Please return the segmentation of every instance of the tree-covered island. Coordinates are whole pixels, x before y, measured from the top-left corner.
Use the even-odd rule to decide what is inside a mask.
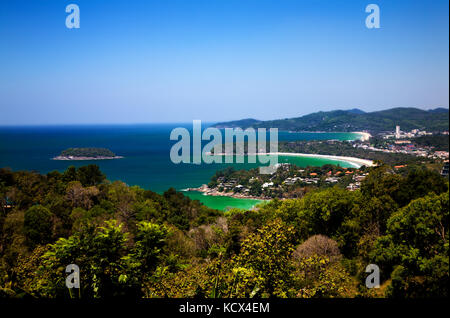
[[[118,156],[110,150],[105,148],[99,148],[90,147],[86,148],[69,148],[61,152],[59,156],[53,158],[53,160],[95,160],[116,159],[123,158],[122,156]]]

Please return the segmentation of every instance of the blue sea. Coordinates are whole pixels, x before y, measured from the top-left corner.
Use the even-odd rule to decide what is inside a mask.
[[[44,174],[54,170],[63,171],[70,165],[80,166],[92,163],[98,164],[110,181],[120,180],[130,185],[137,185],[150,190],[161,193],[171,187],[180,190],[190,187],[197,187],[209,181],[216,171],[232,165],[239,169],[257,168],[259,164],[183,164],[174,164],[170,159],[170,149],[176,141],[171,141],[169,137],[173,127],[184,127],[192,132],[192,124],[175,124],[105,125],[49,126],[0,127],[0,167],[8,167],[14,170],[33,170]],[[78,161],[59,161],[50,159],[59,155],[61,151],[71,147],[102,147],[107,148],[125,158],[112,160]],[[214,208],[223,209],[230,207],[249,208],[259,201],[254,200],[223,197],[208,197],[196,192],[185,192],[194,199],[198,199],[207,205]],[[279,140],[351,140],[358,137],[355,133],[301,133],[279,132]],[[281,157],[279,162],[293,162],[301,167],[311,165],[320,166],[327,163],[332,163],[350,167],[348,163],[319,158]]]

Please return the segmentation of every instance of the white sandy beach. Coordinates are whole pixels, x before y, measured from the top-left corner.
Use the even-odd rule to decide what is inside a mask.
[[[316,158],[320,158],[334,160],[347,162],[351,164],[355,167],[358,168],[364,165],[369,167],[370,166],[375,166],[374,162],[372,160],[364,159],[353,157],[342,156],[324,155],[316,154],[294,153],[277,152],[271,153],[263,153],[259,152],[261,153],[257,153],[257,155],[269,155],[288,156],[307,157]],[[221,153],[218,154],[218,156],[223,156],[227,154]],[[214,154],[208,153],[208,155],[212,155]]]
[[[353,133],[361,135],[361,137],[357,139],[360,139],[361,141],[365,141],[369,140],[370,137],[372,137],[370,133],[366,132],[353,132]]]
[[[324,155],[316,154],[294,153],[276,152],[274,153],[257,153],[260,155],[271,155],[288,156],[307,157],[316,158],[320,158],[334,160],[347,162],[358,168],[364,165],[369,167],[372,166],[376,166],[372,160],[364,159],[353,157],[342,156]],[[370,133],[366,132],[351,132],[360,135],[360,141],[367,141],[371,137],[372,137]],[[225,155],[223,152],[217,155]],[[207,154],[212,155],[211,152]]]
[[[359,168],[364,165],[367,166],[376,166],[372,160],[363,159],[354,157],[339,156],[327,155],[313,154],[295,153],[284,153],[278,152],[276,153],[271,153],[275,155],[290,156],[307,157],[322,158],[326,159],[344,161],[350,163]],[[367,141],[371,137],[372,137],[370,133],[366,132],[353,132],[353,133],[361,135],[360,140],[363,141]]]
[[[348,162],[354,165],[359,168],[360,167],[364,165],[367,166],[373,166],[375,165],[373,161],[371,160],[364,159],[353,157],[339,156],[325,155],[315,154],[293,153],[275,152],[277,153],[259,153],[262,155],[268,155],[291,156],[305,157],[320,158],[342,161]]]

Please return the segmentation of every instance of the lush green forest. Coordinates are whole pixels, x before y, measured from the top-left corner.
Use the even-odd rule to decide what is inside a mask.
[[[78,168],[70,167],[64,173],[54,172],[43,175],[33,172],[0,170],[0,295],[4,297],[132,297],[416,297],[447,297],[449,282],[449,206],[448,180],[433,171],[411,167],[398,174],[387,165],[371,168],[359,191],[350,191],[337,187],[312,191],[297,199],[273,200],[250,211],[232,209],[224,213],[210,209],[170,189],[162,195],[120,182],[109,182],[95,164]],[[365,267],[372,262],[381,268],[381,289],[365,288]],[[65,266],[75,264],[80,267],[81,289],[69,291],[65,286]]]
[[[251,119],[219,123],[214,126],[219,127],[240,127],[244,129],[249,127],[258,128],[277,128],[281,130],[292,131],[312,131],[343,132],[360,131],[365,130],[373,132],[388,131],[394,131],[396,125],[400,125],[403,130],[408,131],[414,129],[424,129],[428,131],[444,131],[449,129],[449,114],[448,109],[440,108],[428,111],[414,108],[394,108],[392,109],[367,113],[356,110],[344,111],[346,110],[340,110],[325,112],[318,112],[295,118],[289,118],[276,120],[262,121]]]
[[[447,135],[428,135],[426,136],[422,136],[412,139],[412,142],[417,145],[423,147],[431,147],[436,151],[449,151],[449,136]]]

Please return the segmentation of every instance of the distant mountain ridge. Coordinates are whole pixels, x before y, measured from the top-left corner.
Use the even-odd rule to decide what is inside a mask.
[[[353,108],[355,109],[346,110],[347,112],[355,114],[362,114],[367,113],[362,110],[357,108]]]
[[[371,132],[394,131],[397,124],[404,130],[421,129],[429,131],[445,131],[449,129],[449,110],[445,108],[438,108],[430,110],[423,110],[415,108],[394,108],[381,111],[369,112],[368,113],[356,108],[348,110],[337,110],[333,111],[312,113],[301,117],[273,120],[263,121],[252,119],[247,119],[218,123],[213,126],[219,128],[224,128],[228,127],[233,128],[240,127],[244,129],[249,127],[256,128],[277,128],[281,130],[292,131],[314,131],[337,132],[345,132],[366,130]]]
[[[215,124],[214,127],[221,128],[228,128],[245,127],[249,127],[256,124],[261,123],[262,121],[250,118],[246,119],[245,119],[233,121],[228,122],[220,123]],[[221,127],[222,123],[223,125],[225,126]]]

